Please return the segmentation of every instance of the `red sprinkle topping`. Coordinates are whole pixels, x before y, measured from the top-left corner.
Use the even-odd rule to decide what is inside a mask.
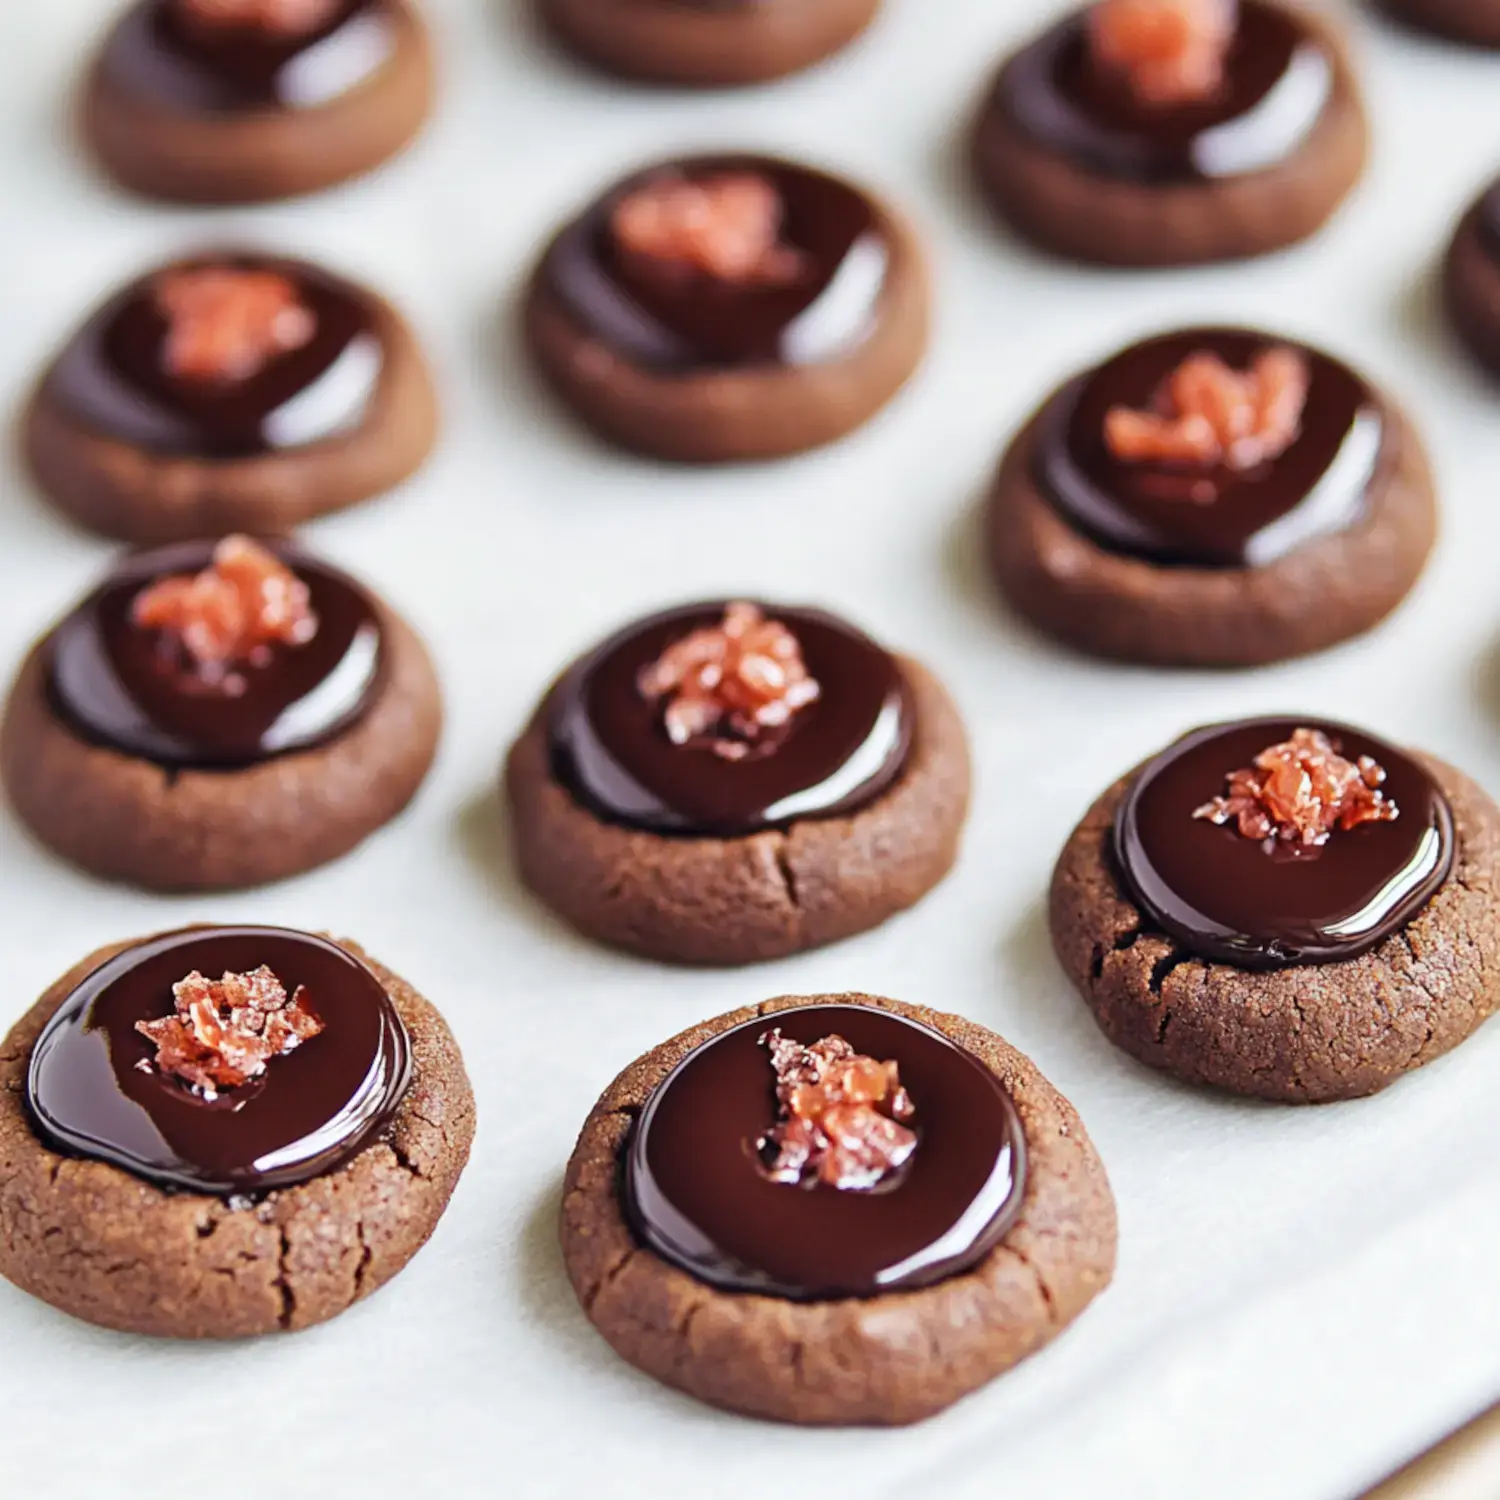
[[[724,759],[737,760],[774,748],[777,735],[789,725],[797,711],[819,699],[820,685],[808,674],[796,636],[781,622],[766,619],[758,607],[745,601],[728,604],[721,625],[701,627],[673,644],[638,676],[638,690],[648,701],[667,700],[663,720],[669,739],[678,746],[704,744]]]
[[[178,1078],[207,1099],[216,1098],[220,1090],[234,1089],[263,1073],[269,1061],[290,1052],[325,1029],[320,1019],[308,1008],[304,985],[289,999],[283,985],[265,965],[248,974],[225,973],[219,981],[211,981],[195,970],[173,986],[176,1014],[157,1020],[136,1022],[136,1030],[156,1044],[155,1069]]]
[[[656,275],[701,276],[743,286],[777,286],[795,281],[802,273],[805,259],[799,250],[779,242],[784,206],[773,182],[752,172],[728,172],[699,179],[663,174],[622,198],[613,210],[610,227],[619,251],[643,269]]]
[[[1212,352],[1198,352],[1185,359],[1156,392],[1150,411],[1116,406],[1105,415],[1105,443],[1113,456],[1123,462],[1174,463],[1205,469],[1221,465],[1242,473],[1281,456],[1299,436],[1310,383],[1307,359],[1295,349],[1281,345],[1258,353],[1245,373],[1236,372]]]
[[[845,1190],[867,1190],[875,1187],[910,1158],[917,1145],[917,1134],[900,1122],[911,1119],[915,1109],[899,1080],[898,1064],[858,1054],[844,1038],[833,1034],[808,1046],[789,1040],[775,1027],[760,1038],[776,1074],[780,1119],[757,1143],[768,1177],[792,1185],[822,1185]]]
[[[232,534],[215,547],[210,566],[198,574],[166,577],[148,586],[132,601],[131,620],[138,628],[159,630],[191,659],[200,677],[209,682],[225,682],[231,663],[265,665],[275,644],[302,646],[315,636],[319,622],[310,604],[310,589],[273,553],[247,537]]]
[[[250,379],[277,357],[308,345],[317,330],[314,312],[302,302],[293,280],[274,272],[230,267],[196,267],[166,272],[156,279],[155,301],[168,326],[162,354],[164,369],[175,378],[205,383],[232,383]]]
[[[207,27],[229,29],[256,29],[276,37],[297,38],[319,30],[333,18],[342,0],[176,0],[179,11],[187,20]]]
[[[1100,0],[1089,15],[1089,43],[1094,60],[1101,68],[1120,74],[1141,104],[1166,107],[1197,102],[1213,96],[1222,85],[1225,61],[1237,27],[1237,0]]]
[[[1347,831],[1368,822],[1394,821],[1400,809],[1379,790],[1387,774],[1369,755],[1352,762],[1340,756],[1334,743],[1321,731],[1298,727],[1289,740],[1271,746],[1256,756],[1252,767],[1236,770],[1227,777],[1226,793],[1197,809],[1192,816],[1221,825],[1235,823],[1241,837],[1312,847],[1324,845],[1335,830]]]

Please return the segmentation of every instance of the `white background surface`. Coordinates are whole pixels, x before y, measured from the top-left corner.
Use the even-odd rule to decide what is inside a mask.
[[[587,78],[544,50],[514,0],[429,0],[445,74],[440,114],[416,151],[372,180],[301,203],[225,213],[163,210],[117,198],[92,177],[65,134],[67,89],[112,0],[13,1],[0,9],[0,404],[9,412],[68,327],[115,282],[193,243],[243,234],[322,257],[392,293],[416,321],[441,372],[449,432],[431,466],[399,495],[313,528],[313,540],[404,607],[435,648],[449,697],[450,723],[436,772],[408,817],[337,867],[248,896],[168,901],[101,886],[65,869],[1,822],[3,1023],[95,944],[200,919],[259,920],[346,932],[417,983],[451,1018],[477,1084],[482,1119],[473,1162],[433,1243],[393,1285],[328,1327],[259,1343],[181,1348],[93,1331],[0,1284],[0,1489],[24,1496],[726,1496],[1265,1497],[1338,1500],[1500,1394],[1500,1025],[1374,1101],[1301,1111],[1214,1098],[1149,1074],[1105,1044],[1050,956],[1041,905],[1052,858],[1087,801],[1123,768],[1188,726],[1220,715],[1308,708],[1435,750],[1500,788],[1498,402],[1450,349],[1431,308],[1432,263],[1456,213],[1500,163],[1500,60],[1419,42],[1356,17],[1378,139],[1372,173],[1330,232],[1310,246],[1246,268],[1140,276],[1070,270],[1032,256],[991,228],[967,191],[955,143],[991,64],[1058,8],[1047,0],[893,0],[874,34],[829,68],[773,88],[713,98],[652,94]],[[1121,1207],[1118,1281],[1056,1346],[937,1421],[898,1433],[786,1431],[718,1414],[659,1388],[613,1358],[573,1304],[554,1244],[559,1177],[583,1116],[616,1069],[686,1024],[774,993],[863,988],[966,1014],[1005,1033],[1075,1101],[1107,1162]],[[939,669],[965,709],[977,750],[977,801],[960,870],[924,906],[880,932],[796,961],[724,975],[671,971],[587,947],[531,903],[510,876],[493,783],[502,751],[554,670],[616,622],[665,603],[722,591],[828,603]],[[1087,664],[1030,636],[993,605],[976,560],[974,506],[1004,440],[1047,386],[1131,335],[1191,319],[1247,319],[1313,337],[1362,362],[1410,403],[1435,448],[1446,518],[1441,550],[1410,604],[1374,636],[1307,662],[1241,675],[1161,674]],[[654,154],[718,144],[770,146],[849,170],[905,203],[928,229],[938,270],[937,338],[919,381],[873,426],[831,451],[756,472],[669,472],[594,449],[539,395],[512,339],[511,303],[540,238],[599,184]],[[0,473],[0,658],[6,669],[108,560],[111,549],[49,515],[6,453]]]

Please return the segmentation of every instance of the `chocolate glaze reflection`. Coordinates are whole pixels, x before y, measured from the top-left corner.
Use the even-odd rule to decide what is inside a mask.
[[[366,967],[331,941],[276,927],[194,928],[156,937],[124,951],[88,976],[58,1009],[32,1050],[26,1096],[36,1130],[46,1143],[64,1154],[103,1160],[164,1187],[216,1194],[257,1195],[331,1172],[356,1156],[387,1126],[410,1082],[411,1061],[408,1035],[383,986]],[[308,1002],[325,1029],[297,1049],[270,1061],[260,1076],[209,1101],[151,1067],[156,1048],[134,1025],[173,1013],[172,985],[196,969],[211,978],[268,965],[290,993],[306,984]]]
[[[395,48],[392,0],[342,0],[326,23],[304,37],[275,36],[248,26],[210,28],[185,21],[174,0],[142,0],[123,16],[106,42],[100,64],[104,82],[151,105],[179,114],[225,114],[281,107],[316,107],[344,94],[379,71]]]
[[[1307,718],[1268,718],[1202,727],[1167,748],[1137,775],[1115,818],[1114,851],[1119,873],[1149,921],[1180,941],[1191,954],[1249,969],[1352,959],[1399,930],[1420,911],[1447,879],[1454,858],[1455,838],[1451,809],[1432,777],[1408,755],[1360,730]],[[1227,776],[1300,727],[1322,729],[1346,758],[1371,755],[1388,774],[1382,789],[1399,810],[1397,819],[1333,832],[1325,845],[1303,852],[1280,846],[1272,852],[1228,826],[1192,817],[1195,810],[1223,791]]]
[[[1500,180],[1496,180],[1480,201],[1479,214],[1479,221],[1481,232],[1486,238],[1490,250],[1495,259],[1500,260]]]
[[[1106,548],[1161,564],[1212,567],[1264,566],[1320,535],[1346,528],[1363,514],[1367,494],[1383,460],[1387,426],[1381,404],[1370,387],[1343,364],[1318,351],[1294,344],[1309,362],[1311,381],[1299,438],[1277,458],[1250,471],[1123,462],[1113,457],[1104,440],[1105,413],[1116,404],[1144,410],[1166,376],[1191,353],[1214,351],[1234,369],[1244,369],[1258,351],[1285,341],[1249,330],[1193,328],[1130,347],[1061,391],[1041,414],[1035,450],[1035,480],[1064,518]]]
[[[807,1300],[871,1296],[926,1286],[977,1264],[999,1243],[1019,1212],[1025,1189],[1025,1138],[1015,1107],[1000,1081],[979,1061],[933,1030],[892,1013],[862,1006],[822,1005],[781,1011],[725,1031],[690,1054],[650,1097],[627,1148],[624,1205],[635,1234],[652,1250],[713,1287]],[[773,1070],[758,1039],[773,1027],[805,1045],[837,1033],[867,1056],[896,1061],[915,1110],[916,1150],[897,1176],[871,1192],[796,1186],[771,1182],[757,1163],[755,1140],[777,1120]]]
[[[283,542],[265,542],[309,587],[319,629],[305,646],[273,646],[268,664],[237,668],[244,690],[236,692],[202,681],[154,632],[136,627],[130,619],[132,602],[144,587],[161,577],[198,572],[209,564],[215,543],[201,540],[130,556],[55,629],[51,638],[49,683],[54,709],[84,737],[125,754],[168,766],[231,769],[329,741],[362,716],[384,683],[384,652],[379,617],[370,595],[346,575]]]
[[[895,658],[854,628],[823,611],[763,605],[767,617],[785,623],[798,638],[808,670],[821,687],[820,699],[796,712],[785,738],[770,753],[732,762],[703,747],[673,745],[662,726],[662,704],[649,702],[637,689],[638,673],[691,630],[721,622],[725,604],[713,602],[678,608],[628,626],[574,666],[553,692],[548,723],[555,776],[582,802],[604,820],[667,834],[733,837],[806,819],[846,815],[874,800],[898,779],[907,761],[913,730],[910,694]]]
[[[841,357],[863,340],[873,322],[888,270],[890,246],[881,220],[870,201],[855,188],[823,173],[782,161],[749,156],[697,157],[654,167],[619,184],[559,234],[547,253],[541,275],[581,327],[637,364],[669,371],[770,364],[809,365]],[[704,277],[676,279],[645,278],[632,271],[616,253],[609,224],[619,199],[663,174],[703,177],[724,172],[752,172],[771,178],[783,201],[782,241],[803,252],[807,269],[789,285],[746,286]]]
[[[1148,182],[1229,176],[1266,168],[1290,157],[1312,131],[1333,93],[1335,67],[1325,46],[1295,14],[1257,0],[1242,0],[1237,35],[1226,61],[1224,86],[1206,101],[1166,107],[1141,104],[1120,75],[1097,68],[1089,56],[1085,14],[1071,16],[1014,57],[1000,75],[996,104],[1003,113],[1043,144],[1099,172]]]
[[[300,261],[240,253],[209,255],[188,260],[141,278],[106,303],[71,340],[47,375],[43,395],[93,432],[151,451],[211,459],[233,459],[312,444],[355,428],[366,414],[383,370],[384,354],[373,301],[354,285]],[[163,272],[200,266],[263,270],[290,278],[315,319],[315,333],[307,345],[276,356],[245,381],[211,382],[179,378],[167,372],[163,354],[169,324],[156,305],[154,285]]]

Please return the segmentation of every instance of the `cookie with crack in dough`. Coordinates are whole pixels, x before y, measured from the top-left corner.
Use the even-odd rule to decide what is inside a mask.
[[[554,237],[533,272],[524,295],[521,327],[532,358],[547,383],[583,423],[608,443],[645,456],[693,464],[770,460],[831,443],[868,421],[895,396],[917,369],[929,340],[930,298],[925,256],[915,231],[894,211],[852,184],[810,167],[763,156],[727,154],[676,159],[644,169],[609,189]]]
[[[104,171],[122,187],[150,198],[204,204],[255,203],[312,193],[366,173],[403,151],[417,135],[431,110],[434,82],[430,40],[417,9],[406,0],[313,0],[300,8],[307,14],[280,24],[253,3],[230,6],[198,0],[136,0],[105,37],[84,79],[79,104],[83,140]]]
[[[403,810],[415,795],[434,758],[442,720],[440,689],[426,648],[405,621],[353,579],[288,542],[267,543],[276,589],[279,563],[295,588],[305,584],[314,631],[299,638],[227,644],[231,660],[197,662],[172,629],[137,620],[137,602],[156,584],[215,575],[220,545],[201,541],[129,556],[27,655],[14,681],[0,723],[0,775],[15,812],[43,844],[94,875],[158,891],[218,890],[271,882],[343,856]],[[203,622],[190,612],[183,629]],[[232,659],[240,648],[256,659]]]
[[[1470,352],[1493,374],[1500,377],[1500,180],[1495,181],[1465,215],[1456,230],[1447,255],[1443,273],[1444,296],[1451,324]]]
[[[474,1130],[474,1101],[459,1049],[443,1018],[417,991],[350,942],[333,943],[291,934],[319,947],[315,961],[357,967],[387,998],[409,1047],[409,1080],[379,1129],[353,1156],[318,1174],[241,1203],[222,1193],[169,1190],[111,1162],[53,1150],[39,1136],[28,1107],[28,1077],[38,1040],[76,991],[112,960],[162,939],[110,945],[89,956],[49,988],[0,1045],[0,1272],[22,1289],[71,1315],[120,1331],[183,1338],[228,1338],[307,1328],[334,1316],[394,1278],[434,1231],[466,1162]],[[316,1048],[327,1031],[299,1048],[309,1068],[319,1070]],[[300,1062],[295,1054],[268,1063],[267,1075]],[[185,941],[214,937],[215,928],[174,935]],[[171,1010],[171,988],[165,988],[158,1008]],[[294,959],[285,977],[302,972]]]
[[[994,480],[983,520],[992,575],[1010,606],[1042,631],[1077,650],[1110,659],[1179,666],[1255,666],[1324,649],[1374,627],[1398,606],[1419,578],[1436,538],[1438,516],[1431,469],[1421,440],[1396,402],[1339,361],[1307,345],[1248,329],[1189,329],[1136,344],[1055,391],[1010,444]],[[1114,450],[1115,411],[1156,423],[1175,380],[1209,355],[1218,362],[1214,382],[1228,382],[1232,407],[1256,397],[1243,388],[1261,357],[1286,350],[1306,362],[1305,404],[1285,446],[1238,467],[1227,450],[1199,454]]]
[[[589,1114],[566,1172],[560,1238],[569,1277],[586,1315],[617,1354],[652,1377],[706,1402],[748,1415],[802,1424],[903,1425],[928,1418],[1035,1352],[1063,1331],[1110,1282],[1115,1262],[1116,1213],[1105,1171],[1075,1111],[1025,1057],[992,1032],[963,1018],[872,996],[852,994],[776,998],[705,1022],[658,1046],[620,1073]],[[967,1199],[970,1145],[991,1145],[996,1131],[972,1114],[984,1097],[1021,1125],[1024,1161],[1008,1180],[1001,1237],[993,1243],[966,1225],[967,1251],[939,1278],[866,1296],[798,1297],[722,1289],[643,1245],[624,1184],[642,1123],[679,1065],[735,1043],[734,1028],[751,1028],[750,1043],[763,1025],[778,1025],[804,1043],[827,1024],[841,1026],[854,1046],[873,1046],[878,1061],[896,1060],[909,1094],[919,1143],[893,1186],[869,1194],[756,1180],[739,1135],[772,1125],[777,1104],[769,1065],[757,1090],[745,1052],[707,1097],[728,1122],[705,1136],[704,1163],[738,1174],[734,1190],[753,1196],[759,1209],[778,1193],[787,1207],[762,1221],[783,1232],[808,1213],[863,1265],[871,1245],[916,1243]],[[655,1185],[700,1209],[698,1227],[733,1211],[736,1194],[658,1175]],[[758,1237],[767,1256],[788,1252],[784,1234]],[[891,1214],[910,1193],[914,1213]],[[645,1161],[662,1167],[648,1145]]]
[[[1321,17],[1267,0],[1242,0],[1218,70],[1207,72],[1200,93],[1153,97],[1154,43],[1144,58],[1104,51],[1097,40],[1100,18],[1113,7],[1132,11],[1130,0],[1108,0],[1066,18],[1007,60],[986,95],[972,128],[971,156],[980,189],[999,217],[1039,248],[1077,261],[1132,267],[1196,264],[1260,256],[1306,239],[1322,228],[1363,174],[1369,129],[1343,38]],[[1212,24],[1223,8],[1210,3],[1196,7]],[[1144,89],[1128,63],[1147,68]],[[1164,0],[1163,9],[1180,13],[1182,0]]]
[[[133,543],[151,544],[240,531],[270,535],[393,489],[422,466],[435,440],[439,418],[431,374],[411,328],[395,309],[375,293],[309,263],[257,252],[221,250],[160,266],[112,295],[70,338],[35,388],[22,421],[25,459],[40,489],[58,509],[92,530]]]
[[[1299,899],[1317,912],[1324,961],[1284,961],[1269,969],[1226,960],[1224,944],[1250,898],[1220,891],[1221,920],[1180,920],[1181,911],[1202,905],[1211,874],[1234,872],[1236,887],[1263,907],[1267,892],[1285,908],[1299,902],[1272,884],[1279,870],[1297,871],[1297,860],[1279,867],[1252,839],[1193,815],[1197,803],[1223,790],[1223,779],[1289,726],[1317,722],[1291,719],[1199,730],[1114,784],[1088,811],[1060,854],[1051,883],[1049,925],[1062,967],[1109,1038],[1130,1055],[1189,1082],[1287,1103],[1317,1103],[1370,1095],[1461,1043],[1494,1011],[1500,992],[1500,928],[1495,915],[1500,864],[1500,809],[1472,779],[1425,753],[1403,753],[1342,725],[1332,729],[1350,751],[1369,752],[1389,774],[1384,785],[1401,812],[1395,820],[1331,833],[1329,851],[1365,838],[1368,848],[1404,857],[1406,868],[1393,896],[1374,902],[1375,917],[1350,914],[1375,880],[1358,851],[1325,870],[1303,866]],[[1181,751],[1220,731],[1235,733],[1238,741],[1212,764],[1188,765],[1193,780],[1166,784],[1160,805],[1174,808],[1180,827],[1179,855],[1194,859],[1197,881],[1151,876],[1158,914],[1147,914],[1139,884],[1126,881],[1117,849],[1123,809],[1145,775]],[[1305,931],[1291,934],[1293,944],[1310,942]]]
[[[765,961],[853,936],[915,904],[943,879],[955,859],[969,800],[970,770],[966,732],[948,692],[926,668],[909,658],[893,656],[852,626],[825,611],[739,602],[686,605],[628,626],[572,666],[550,690],[508,755],[503,782],[521,877],[540,899],[587,937],[670,963],[732,965]],[[667,714],[698,704],[678,686],[664,695],[642,691],[643,676],[689,637],[699,642],[731,609],[764,611],[764,623],[790,629],[798,662],[817,685],[817,695],[761,734],[740,735],[727,712],[696,734],[670,729]]]
[[[641,82],[703,88],[742,86],[776,79],[815,65],[852,43],[876,19],[880,0],[537,0],[542,22],[568,51],[604,72]]]

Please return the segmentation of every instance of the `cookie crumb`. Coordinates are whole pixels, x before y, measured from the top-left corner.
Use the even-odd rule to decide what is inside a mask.
[[[914,1115],[913,1106],[899,1079],[898,1064],[861,1055],[842,1037],[832,1034],[806,1047],[785,1037],[777,1027],[760,1037],[777,1077],[776,1091],[782,1118],[756,1144],[769,1177],[779,1183],[808,1186],[823,1185],[843,1190],[872,1190],[908,1160],[918,1144],[915,1132],[902,1123]]]
[[[270,551],[244,535],[231,535],[217,544],[209,567],[197,574],[163,578],[146,587],[133,601],[130,618],[137,628],[157,630],[192,661],[199,676],[208,682],[227,683],[231,663],[265,665],[275,644],[303,646],[315,636],[319,620],[311,607],[309,586]]]
[[[1234,822],[1241,837],[1308,848],[1323,846],[1334,830],[1347,831],[1369,822],[1384,822],[1396,820],[1400,809],[1380,789],[1387,772],[1368,755],[1351,762],[1340,755],[1335,744],[1321,731],[1299,727],[1288,740],[1271,746],[1256,756],[1252,766],[1229,773],[1226,792],[1195,810],[1193,816],[1222,826]]]
[[[1164,380],[1147,411],[1116,405],[1105,417],[1105,443],[1111,454],[1121,462],[1179,464],[1203,469],[1222,465],[1236,472],[1249,471],[1280,456],[1298,439],[1309,390],[1310,374],[1307,359],[1294,348],[1280,346],[1260,351],[1244,373],[1232,369],[1217,355],[1206,350],[1190,355]],[[1192,497],[1202,503],[1215,498],[1212,489]]]
[[[155,304],[168,325],[161,356],[166,373],[181,380],[205,384],[232,384],[252,378],[275,358],[306,346],[316,334],[316,319],[291,278],[275,272],[228,266],[203,266],[166,271],[154,281]]]
[[[161,1073],[178,1078],[206,1100],[216,1099],[220,1091],[239,1087],[264,1072],[267,1063],[323,1032],[323,1023],[308,1007],[305,986],[299,986],[290,1000],[278,977],[265,965],[248,973],[225,973],[219,981],[211,981],[195,970],[173,986],[175,1014],[158,1020],[136,1022],[136,1030],[156,1045],[155,1068]]]
[[[1120,75],[1140,103],[1163,108],[1199,102],[1214,96],[1222,85],[1226,57],[1234,38],[1238,19],[1236,0],[1104,0],[1094,6],[1088,17],[1089,47],[1095,63],[1104,70]]]
[[[205,28],[257,30],[277,38],[295,38],[311,34],[326,25],[339,9],[341,0],[177,0],[178,14],[187,21]]]
[[[808,674],[797,638],[784,623],[767,619],[756,605],[738,600],[727,605],[722,624],[699,628],[671,645],[638,675],[638,690],[648,701],[668,700],[662,718],[669,738],[675,746],[704,745],[726,760],[740,760],[772,750],[796,713],[820,697],[820,684]]]
[[[701,276],[737,286],[779,286],[795,282],[803,273],[806,258],[796,248],[779,242],[785,207],[775,186],[767,177],[751,172],[728,172],[693,180],[676,174],[662,175],[625,195],[613,209],[609,225],[617,248],[637,269],[659,276]]]

